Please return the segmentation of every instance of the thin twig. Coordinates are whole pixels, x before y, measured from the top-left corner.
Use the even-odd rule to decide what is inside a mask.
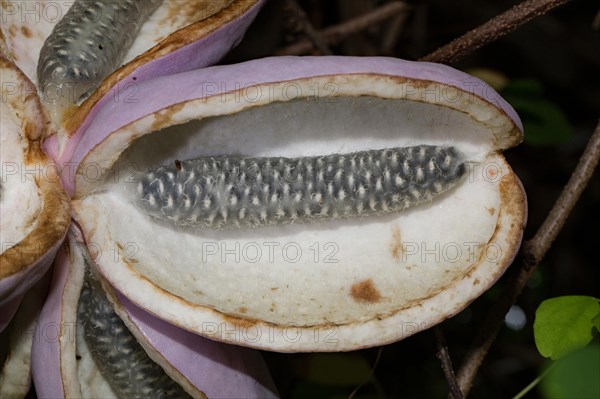
[[[451,63],[469,54],[483,46],[513,31],[523,24],[538,16],[545,14],[551,10],[570,1],[571,0],[526,0],[507,11],[496,16],[478,27],[422,58],[421,61],[425,61],[443,63]]]
[[[390,21],[389,27],[382,41],[381,48],[381,53],[387,55],[392,55],[394,48],[403,29],[408,15],[408,13],[401,13]]]
[[[436,326],[434,330],[436,339],[437,348],[436,357],[440,360],[444,374],[448,384],[451,394],[454,399],[464,399],[464,396],[458,384],[454,371],[448,349],[446,344],[444,335],[440,327]]]
[[[381,24],[369,26],[361,32],[348,36],[341,44],[340,50],[343,54],[348,55],[373,56],[378,54],[378,47],[370,38],[376,31],[379,35],[381,28]],[[347,21],[362,15],[366,15],[375,9],[381,4],[376,4],[381,0],[336,0],[339,21]]]
[[[524,288],[529,279],[557,236],[589,181],[600,159],[600,120],[586,147],[573,173],[547,217],[532,239],[525,242],[521,249],[519,257],[520,261],[513,266],[510,277],[499,298],[487,316],[466,355],[457,375],[458,383],[465,396],[469,393],[476,374],[496,336],[502,325],[505,316]]]
[[[596,15],[592,23],[592,29],[597,30],[599,30],[600,28],[600,10],[599,10]]]
[[[371,26],[378,24],[391,17],[405,12],[409,10],[409,6],[401,2],[394,1],[394,2],[387,3],[369,13],[363,15],[327,28],[320,33],[328,45],[334,45],[338,43],[343,39],[351,34],[359,32]],[[300,55],[309,53],[314,48],[314,44],[309,40],[305,40],[281,49],[276,52],[276,55]]]
[[[382,355],[383,349],[383,347],[379,347],[376,357],[375,361],[368,375],[367,376],[360,385],[355,388],[348,397],[348,399],[353,399],[354,397],[358,392],[371,378],[374,373],[374,372],[378,365]]]
[[[295,0],[286,0],[286,5],[291,13],[298,18],[301,25],[301,29],[306,35],[310,40],[315,47],[324,55],[329,55],[333,54],[321,32],[320,32],[314,28],[305,12],[298,4]]]
[[[541,380],[547,376],[551,370],[555,367],[557,363],[553,362],[546,370],[529,384],[521,391],[516,395],[512,398],[515,399],[521,399],[541,382]]]

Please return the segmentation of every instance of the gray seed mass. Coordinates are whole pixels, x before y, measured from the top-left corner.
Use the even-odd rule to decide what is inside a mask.
[[[158,7],[163,0],[105,0],[99,1],[77,0],[69,9],[62,19],[55,26],[51,34],[46,40],[40,52],[37,72],[38,81],[47,101],[76,103],[89,96],[102,80],[116,69],[120,64],[144,22]]]
[[[453,147],[421,146],[367,151],[346,154],[299,158],[264,158],[208,157],[185,161],[176,161],[174,165],[164,166],[140,174],[136,192],[138,205],[147,213],[156,218],[165,219],[180,225],[219,229],[252,227],[282,223],[291,223],[375,215],[398,211],[430,200],[453,187],[458,183],[465,170],[463,156]]]
[[[96,364],[119,398],[128,399],[167,398],[189,398],[188,394],[164,372],[162,368],[150,359],[146,353],[113,309],[98,281],[92,274],[86,261],[86,269],[85,278],[78,305],[78,324],[84,329],[84,338],[91,352]]]

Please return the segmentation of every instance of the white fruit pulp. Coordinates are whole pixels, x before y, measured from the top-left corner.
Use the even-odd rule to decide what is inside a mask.
[[[35,228],[37,217],[43,206],[35,179],[40,177],[39,170],[40,165],[28,165],[25,153],[29,150],[27,139],[24,135],[25,130],[24,121],[7,102],[1,102],[0,107],[0,183],[1,187],[0,198],[0,224],[1,240],[0,254],[16,245]]]

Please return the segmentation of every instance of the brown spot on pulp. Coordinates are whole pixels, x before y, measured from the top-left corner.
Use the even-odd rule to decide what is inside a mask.
[[[172,117],[182,109],[185,105],[185,103],[179,103],[173,105],[168,108],[161,111],[155,114],[155,118],[151,126],[151,130],[155,131],[161,129],[166,126],[172,121]]]
[[[255,325],[259,323],[259,321],[257,320],[244,318],[240,318],[223,314],[223,317],[224,321],[233,325],[235,329],[246,329],[254,327]]]
[[[490,214],[490,215],[494,215],[495,211],[495,208],[487,208],[487,209]]]
[[[21,31],[24,36],[28,38],[32,37],[32,33],[30,29],[26,26],[21,26]]]
[[[522,232],[525,226],[526,206],[526,201],[522,187],[520,183],[514,174],[515,173],[509,173],[503,177],[499,184],[502,204],[502,210],[506,209],[506,212],[516,215],[515,220],[519,220],[523,223],[517,226],[515,226],[513,222],[510,227],[513,231],[517,228],[521,230],[520,234],[511,233],[510,236],[515,237],[520,241]]]
[[[245,307],[241,307],[237,309],[239,310],[238,311],[243,314],[247,313],[247,308]]]
[[[390,244],[390,250],[392,255],[395,259],[399,260],[401,259],[402,251],[402,246],[401,233],[399,228],[397,225],[393,225],[392,228],[392,238]]]
[[[172,20],[180,16],[186,16],[188,24],[194,22],[203,20],[213,15],[231,3],[231,0],[220,0],[216,1],[212,0],[210,1],[196,1],[180,2],[169,4],[168,16],[167,21]]]
[[[377,303],[382,298],[379,292],[371,279],[367,279],[362,281],[355,284],[351,287],[350,294],[354,300],[358,302],[373,303]]]
[[[473,285],[476,285],[480,283],[480,280],[477,278],[476,278],[473,283]]]

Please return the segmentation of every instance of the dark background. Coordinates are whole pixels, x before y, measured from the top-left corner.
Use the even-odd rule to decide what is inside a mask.
[[[524,184],[529,200],[529,220],[524,238],[530,238],[541,224],[574,168],[600,116],[600,26],[594,27],[594,19],[599,20],[600,2],[576,0],[528,23],[516,31],[473,53],[451,66],[479,75],[482,67],[504,80],[500,93],[516,107],[525,125],[525,143],[504,153]],[[526,315],[526,324],[517,330],[504,326],[481,369],[470,396],[474,398],[511,398],[539,375],[547,361],[538,354],[533,338],[533,322],[536,309],[543,299],[564,295],[584,295],[599,296],[599,263],[595,252],[599,247],[600,203],[600,175],[596,173],[557,239],[516,304]],[[383,347],[380,360],[369,379],[369,372],[375,363],[379,348],[339,354],[292,354],[263,353],[283,398],[319,398],[348,397],[364,380],[368,380],[353,397],[358,398],[416,398],[445,397],[447,386],[437,357],[433,331],[428,330],[395,344]],[[380,44],[392,25],[391,19],[348,38],[331,48],[336,55],[384,55],[407,59],[418,59],[517,3],[505,0],[407,1],[411,7],[393,48],[383,51]],[[221,62],[231,63],[273,55],[278,50],[304,37],[298,26],[297,17],[285,9],[283,0],[271,0],[266,5],[240,45]],[[506,281],[504,277],[491,289],[460,314],[441,324],[456,367]],[[357,16],[386,2],[373,0],[299,0],[315,28],[320,29]],[[544,397],[538,389],[525,397]],[[598,377],[585,383],[600,384]]]

